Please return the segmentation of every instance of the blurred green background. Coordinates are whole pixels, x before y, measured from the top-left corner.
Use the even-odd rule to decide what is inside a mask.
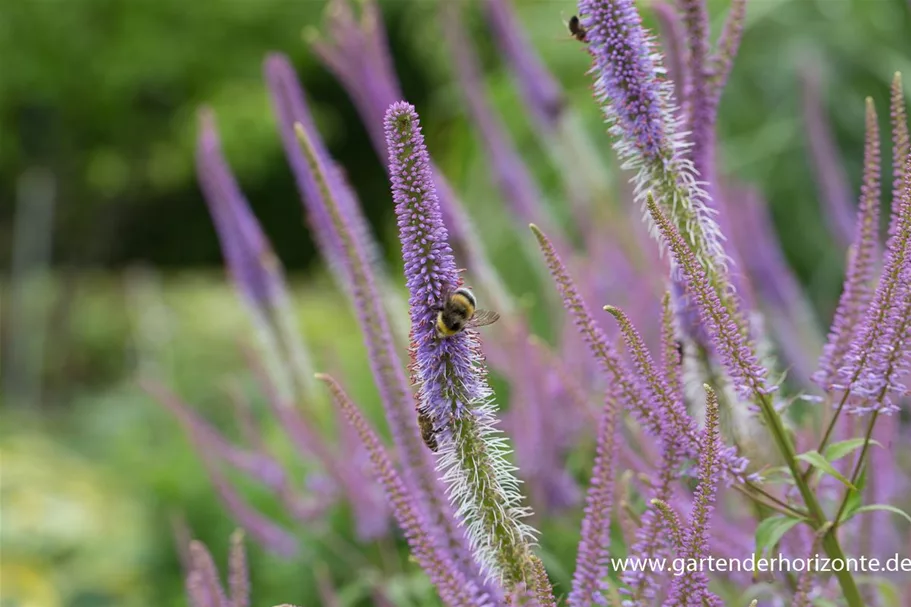
[[[227,421],[226,388],[234,378],[249,388],[238,343],[248,337],[243,313],[221,270],[219,248],[192,171],[196,110],[202,103],[214,107],[227,155],[255,211],[290,273],[306,340],[325,365],[341,365],[358,402],[376,414],[378,405],[355,322],[323,269],[301,220],[300,202],[280,146],[261,74],[263,56],[274,49],[292,57],[311,99],[321,131],[335,157],[345,166],[393,266],[397,268],[389,186],[350,101],[301,40],[302,28],[319,25],[324,1],[293,0],[0,0],[0,242],[0,265],[22,272],[19,315],[11,319],[9,273],[3,277],[2,520],[2,579],[0,605],[11,606],[182,605],[184,600],[171,520],[181,515],[223,564],[231,523],[176,422],[134,384],[135,372],[150,364],[191,403],[216,420]],[[809,62],[821,71],[826,112],[855,192],[861,169],[864,96],[873,96],[887,134],[888,83],[896,70],[911,84],[911,19],[907,0],[750,0],[745,40],[722,103],[719,138],[723,171],[759,187],[769,200],[782,245],[822,319],[827,322],[839,289],[843,257],[827,230],[812,173],[800,110],[799,68]],[[439,36],[436,1],[380,2],[404,91],[421,112],[430,149],[473,212],[486,213],[483,202],[496,196]],[[306,530],[299,530],[309,550],[296,562],[283,562],[250,545],[255,604],[317,604],[314,560],[322,560],[345,605],[367,600],[371,580]],[[565,32],[562,20],[575,11],[571,1],[520,0],[514,3],[533,41],[610,159],[609,145],[590,95],[587,57]],[[517,105],[517,92],[477,14],[469,21],[485,65],[488,90],[545,188],[557,195],[553,175]],[[483,229],[495,261],[518,294],[533,289],[524,262],[513,257],[510,243],[494,237],[507,221],[500,211]],[[419,604],[429,585],[399,551],[391,567],[390,595]],[[572,562],[576,522],[559,521],[545,544],[565,566]],[[343,512],[330,518],[334,535],[350,543],[350,523]],[[728,3],[712,0],[713,27],[718,30]],[[26,212],[35,196],[54,200],[51,210]],[[371,563],[389,556],[380,545],[362,549]],[[270,500],[250,489],[253,502],[268,510]],[[274,442],[287,453],[279,432],[272,427]],[[14,235],[23,254],[14,260]]]

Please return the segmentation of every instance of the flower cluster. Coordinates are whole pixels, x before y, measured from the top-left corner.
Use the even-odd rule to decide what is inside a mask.
[[[350,508],[360,543],[388,535],[390,517],[444,605],[456,607],[527,605],[542,607],[603,605],[630,607],[806,604],[813,599],[850,607],[888,604],[886,591],[862,595],[852,571],[772,577],[759,589],[748,573],[689,569],[674,578],[653,563],[674,557],[690,563],[711,556],[736,557],[776,550],[792,559],[819,551],[829,558],[895,553],[906,530],[884,516],[901,512],[899,498],[911,483],[910,471],[890,452],[906,432],[896,412],[907,406],[911,332],[911,160],[905,103],[898,75],[892,86],[892,208],[887,242],[879,237],[881,159],[875,106],[867,99],[863,182],[850,236],[845,284],[827,339],[813,331],[814,317],[776,242],[767,208],[755,187],[717,177],[714,146],[717,108],[743,34],[746,1],[735,0],[713,50],[705,1],[681,0],[673,7],[657,3],[671,78],[633,0],[579,0],[579,16],[599,102],[621,166],[635,171],[633,200],[597,209],[602,184],[563,159],[554,163],[569,209],[564,213],[552,206],[498,119],[459,13],[449,2],[439,8],[469,119],[478,132],[510,221],[530,225],[560,298],[540,297],[539,306],[554,323],[548,340],[539,335],[498,273],[454,188],[431,159],[416,109],[403,98],[378,7],[373,1],[331,0],[326,27],[309,37],[315,51],[353,98],[390,180],[404,279],[389,270],[352,187],[324,144],[290,61],[271,54],[263,66],[281,137],[317,247],[358,321],[392,446],[342,386],[348,382],[336,368],[316,376],[329,391],[314,389],[313,359],[292,321],[282,270],[223,156],[210,112],[202,116],[197,168],[231,277],[246,304],[259,342],[247,359],[269,407],[309,466],[304,489],[273,454],[242,398],[236,400],[244,441],[233,441],[151,377],[144,385],[185,427],[229,512],[256,543],[288,559],[301,553],[295,532],[248,505],[222,469],[225,465],[264,485],[298,524],[309,524],[342,501]],[[600,167],[595,133],[578,131],[565,95],[523,36],[508,0],[485,0],[484,13],[543,144]],[[194,607],[245,607],[249,601],[245,558],[235,539],[226,593],[204,546],[183,540],[188,594]],[[808,112],[811,146],[831,209],[845,211],[824,123],[816,110]],[[559,542],[528,525],[553,530],[553,518],[566,510],[582,518],[574,565],[557,588]],[[315,411],[329,406],[344,427],[333,446]],[[775,379],[770,348],[792,369],[788,384]],[[800,398],[824,402],[792,417],[786,405]],[[488,380],[488,365],[509,389],[496,395]],[[620,572],[614,562],[623,556],[648,566]],[[389,604],[382,582],[370,590],[379,605]],[[832,223],[835,241],[845,242],[843,216]],[[878,518],[875,546],[871,530],[862,514]],[[398,355],[407,338],[411,367]],[[570,217],[577,225],[570,229],[555,217]],[[514,439],[514,457],[500,423]],[[721,229],[734,237],[725,250]],[[319,364],[332,367],[332,351]]]

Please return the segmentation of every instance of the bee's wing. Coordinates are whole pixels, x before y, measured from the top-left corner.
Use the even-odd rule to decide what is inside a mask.
[[[501,316],[497,313],[489,310],[481,309],[477,309],[471,319],[467,322],[466,327],[470,328],[474,328],[489,325],[497,321]]]

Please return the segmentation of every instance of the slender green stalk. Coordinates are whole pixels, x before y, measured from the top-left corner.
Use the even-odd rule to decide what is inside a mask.
[[[779,450],[783,455],[809,513],[808,524],[817,531],[829,522],[807,481],[800,472],[796,458],[797,454],[780,416],[769,401],[766,395],[757,393],[756,398],[765,421]],[[834,573],[850,607],[864,607],[864,602],[855,580],[849,571],[842,570]],[[823,549],[830,558],[844,561],[845,555],[835,535],[827,532],[822,539]]]

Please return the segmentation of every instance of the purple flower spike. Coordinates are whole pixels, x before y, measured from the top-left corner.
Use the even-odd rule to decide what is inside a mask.
[[[687,292],[697,307],[703,324],[709,330],[713,344],[720,356],[726,370],[734,382],[734,386],[741,397],[748,400],[771,391],[766,385],[766,371],[758,362],[753,344],[744,337],[739,328],[743,323],[736,301],[732,296],[729,301],[730,309],[723,304],[707,278],[705,272],[693,252],[676,229],[660,211],[650,193],[647,198],[648,210],[671,251],[678,266],[682,271]]]
[[[660,417],[661,437],[664,448],[682,449],[684,453],[694,457],[698,455],[700,448],[700,439],[693,419],[687,412],[680,392],[672,392],[665,377],[658,369],[640,336],[627,317],[620,309],[606,305],[605,310],[616,319],[621,329],[631,359],[645,385],[649,388],[651,400],[659,404],[657,410]],[[737,456],[734,449],[726,449],[718,453],[730,481],[740,478],[747,466],[747,461]]]
[[[901,197],[901,190],[905,177],[905,161],[911,153],[911,138],[909,132],[901,74],[897,71],[894,76],[891,88],[890,114],[892,127],[893,147],[892,151],[893,173],[892,208],[897,208]]]
[[[486,12],[494,39],[508,62],[522,92],[522,99],[536,123],[546,131],[555,131],[565,106],[565,101],[559,85],[553,76],[542,63],[534,48],[524,36],[524,31],[511,5],[509,0],[486,0]]]
[[[865,317],[865,321],[841,371],[841,380],[859,400],[851,405],[849,410],[858,413],[877,411],[892,413],[898,409],[892,402],[893,394],[904,395],[909,389],[899,382],[911,363],[911,269],[911,155],[905,164],[905,179],[899,203],[893,211],[893,231],[887,243],[883,271],[877,288]]]
[[[850,246],[854,232],[854,213],[848,181],[831,131],[826,121],[820,90],[819,75],[815,69],[805,68],[802,75],[803,113],[812,164],[825,210],[824,215],[835,238],[845,249]]]
[[[839,301],[828,339],[819,362],[819,369],[813,376],[813,380],[826,391],[831,390],[865,314],[871,295],[871,285],[877,263],[878,249],[880,184],[880,167],[879,132],[875,107],[871,98],[866,99],[866,137],[864,157],[864,174],[854,238],[849,252],[848,267],[842,294]]]
[[[461,6],[457,3],[444,3],[440,14],[446,23],[445,34],[470,114],[489,157],[493,175],[502,196],[515,216],[524,223],[537,221],[548,228],[549,233],[555,233],[556,229],[549,210],[542,204],[543,196],[523,160],[517,152],[502,124],[496,117],[493,109],[484,94],[481,68],[461,21]]]
[[[425,146],[416,111],[410,104],[402,102],[391,105],[386,116],[385,125],[389,151],[391,179],[407,280],[412,331],[412,357],[417,377],[421,383],[421,407],[436,420],[447,420],[452,415],[461,418],[470,402],[482,396],[482,388],[475,379],[472,363],[476,358],[476,341],[466,331],[446,339],[439,339],[435,329],[438,310],[447,295],[459,287],[461,283],[441,214],[431,171],[430,158]],[[464,379],[466,386],[457,386],[455,378]],[[448,371],[443,364],[450,364],[454,367]]]
[[[300,337],[300,330],[293,314],[281,264],[262,231],[240,189],[223,155],[212,112],[205,108],[200,114],[201,131],[198,142],[196,158],[198,178],[219,236],[229,272],[246,303],[259,344],[261,356],[269,361],[269,369],[283,393],[289,396],[296,390],[306,398],[311,397],[314,389],[311,357]]]
[[[579,7],[582,23],[587,32],[586,38],[597,69],[596,93],[601,100],[609,102],[623,139],[635,148],[646,163],[655,163],[670,153],[670,145],[665,128],[663,102],[657,79],[652,46],[642,27],[640,15],[631,0],[579,0]]]
[[[683,553],[678,555],[688,563],[695,562],[707,556],[707,540],[717,489],[719,454],[721,447],[719,429],[719,417],[717,396],[709,386],[704,385],[707,394],[706,409],[706,426],[703,437],[699,463],[699,485],[696,491],[688,527],[683,533]],[[723,607],[720,599],[708,590],[708,578],[704,571],[688,571],[675,578],[667,604],[688,607]]]
[[[384,136],[381,126],[385,109],[394,101],[402,98],[401,88],[394,70],[380,11],[374,0],[366,0],[357,3],[362,13],[358,21],[349,0],[330,0],[326,12],[326,24],[318,32],[314,30],[308,33],[313,50],[345,87],[356,106],[375,148],[381,155],[385,155]],[[325,38],[320,37],[324,31],[329,35]]]
[[[486,382],[486,373],[477,332],[466,330],[442,338],[436,332],[436,316],[444,300],[460,283],[435,191],[429,156],[421,132],[417,113],[410,104],[399,102],[389,107],[385,122],[390,162],[389,170],[403,254],[410,304],[413,369],[419,383],[420,409],[438,428],[439,467],[449,488],[450,499],[460,505],[456,515],[464,521],[470,546],[483,571],[503,584],[508,591],[521,583],[547,595],[550,591],[537,584],[530,553],[535,531],[521,520],[530,514],[523,504],[513,466],[506,460],[506,442],[497,435],[493,395]]]
[[[673,94],[673,85],[663,80],[664,70],[632,0],[580,0],[579,7],[589,49],[594,61],[595,95],[610,126],[609,133],[614,137],[614,148],[625,168],[634,170],[634,197],[644,206],[647,192],[655,191],[672,222],[692,246],[694,254],[703,268],[711,286],[726,305],[732,287],[727,267],[730,260],[722,244],[723,238],[709,196],[697,180],[697,174],[687,153],[690,145],[679,130],[679,120]],[[653,235],[657,234],[654,223],[650,222]]]
[[[707,62],[709,51],[709,33],[708,12],[705,0],[676,0],[687,33],[689,87],[682,101],[688,117],[687,129],[691,134],[693,146],[694,165],[702,178],[706,179],[709,168],[705,163],[710,160],[709,147],[714,144],[714,130],[715,116],[711,106],[708,84]]]
[[[709,58],[708,68],[712,98],[716,107],[720,100],[721,95],[726,84],[739,48],[743,34],[747,0],[732,0],[731,6],[718,41],[717,50]]]
[[[424,519],[414,505],[412,497],[396,472],[393,463],[373,429],[335,380],[328,376],[320,374],[316,377],[325,382],[330,390],[335,404],[342,412],[369,452],[375,475],[383,486],[389,506],[406,538],[412,553],[436,587],[445,604],[451,607],[482,607],[488,604],[486,599],[470,581],[466,580],[452,562],[435,548],[435,543]]]
[[[214,223],[230,273],[241,294],[255,306],[268,308],[274,305],[284,281],[281,267],[241,191],[224,158],[215,125],[214,114],[205,108],[200,114],[201,131],[198,143],[196,160],[200,183]]]
[[[190,543],[189,549],[191,569],[187,577],[187,589],[193,607],[230,607],[228,600],[222,588],[218,573],[212,557],[205,545],[195,540]]]
[[[674,94],[676,99],[682,100],[689,89],[688,60],[689,50],[685,44],[681,20],[678,12],[670,5],[664,2],[655,2],[652,7],[661,29],[662,34],[664,53],[668,66],[668,75],[674,84]]]
[[[584,607],[594,603],[603,604],[604,581],[609,573],[608,560],[610,541],[611,517],[613,506],[615,471],[615,463],[617,459],[617,421],[620,406],[609,395],[603,408],[597,436],[596,454],[589,488],[586,498],[585,514],[581,524],[581,535],[572,587],[567,603],[571,607]]]

